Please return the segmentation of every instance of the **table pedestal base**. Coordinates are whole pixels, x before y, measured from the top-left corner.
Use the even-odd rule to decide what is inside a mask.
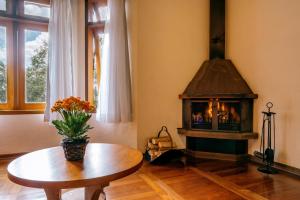
[[[61,190],[59,189],[44,189],[47,199],[48,200],[61,200]]]
[[[78,200],[83,200],[81,199],[87,200],[106,200],[106,196],[103,190],[103,188],[109,185],[108,184],[97,186],[95,186],[85,187],[83,192],[83,190],[84,189],[76,189],[68,192],[63,195],[62,196],[61,191],[60,189],[44,189],[47,199],[48,200],[72,200],[70,199],[75,200],[74,198],[78,198]],[[101,198],[99,199],[99,198],[101,194]],[[83,199],[83,194],[84,193],[84,197]]]
[[[106,198],[105,194],[103,190],[103,187],[99,186],[101,187],[97,186],[92,186],[90,187],[86,187],[85,190],[85,200],[98,200],[100,196],[100,194],[103,194],[103,198],[101,199],[106,200]]]

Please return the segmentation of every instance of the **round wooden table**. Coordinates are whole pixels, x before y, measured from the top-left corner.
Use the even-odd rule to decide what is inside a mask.
[[[66,161],[62,147],[55,147],[41,150],[26,154],[12,161],[8,166],[8,178],[13,182],[24,186],[36,188],[43,188],[46,194],[48,200],[61,200],[61,189],[85,187],[85,200],[97,200],[102,192],[104,194],[103,189],[106,185],[107,187],[111,181],[122,178],[135,172],[142,166],[143,158],[142,153],[134,149],[122,145],[112,144],[93,143],[87,145],[86,153],[83,161]]]

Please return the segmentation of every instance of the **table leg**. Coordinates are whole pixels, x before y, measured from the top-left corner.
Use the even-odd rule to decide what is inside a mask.
[[[94,186],[85,187],[85,200],[98,200],[100,196],[100,194],[103,194],[103,200],[106,200],[106,198],[105,194],[103,190],[104,187],[108,186],[108,184],[104,184],[106,185]]]
[[[46,187],[44,190],[46,194],[47,198],[47,200],[61,200],[61,190],[59,189],[48,189],[50,188],[46,189]]]

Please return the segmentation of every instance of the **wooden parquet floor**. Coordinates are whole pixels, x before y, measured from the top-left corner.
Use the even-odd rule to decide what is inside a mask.
[[[266,175],[261,173],[256,170],[256,166],[252,164],[246,164],[242,166],[231,162],[207,160],[205,160],[194,166],[183,167],[183,165],[176,163],[160,166],[150,164],[145,162],[143,167],[137,173],[122,179],[112,182],[105,190],[107,196],[107,200],[244,200],[242,199],[257,200],[273,199],[280,200],[300,200],[300,179],[281,174],[273,175]],[[6,168],[9,161],[0,161],[0,200],[45,200],[44,190],[22,187],[11,182],[7,179]],[[63,199],[78,200],[83,199],[81,189],[64,191]]]

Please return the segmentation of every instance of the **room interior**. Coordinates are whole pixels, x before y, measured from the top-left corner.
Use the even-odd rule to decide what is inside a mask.
[[[57,57],[70,53],[74,67],[72,83],[72,91],[58,97],[76,96],[97,106],[89,121],[93,129],[88,130],[89,143],[103,143],[123,145],[145,153],[148,138],[156,137],[162,126],[166,126],[171,137],[175,148],[180,150],[180,156],[162,157],[164,164],[157,164],[144,160],[143,165],[138,171],[124,178],[110,182],[108,186],[102,188],[106,195],[106,199],[188,199],[300,199],[300,166],[298,136],[300,86],[299,74],[300,28],[298,24],[300,1],[294,0],[122,0],[124,7],[125,39],[121,39],[128,55],[128,70],[130,86],[123,85],[129,94],[130,119],[111,122],[98,120],[102,87],[105,33],[115,13],[110,13],[110,19],[106,18],[109,3],[118,0],[60,0],[70,3],[69,10],[61,13],[71,13],[69,26],[59,29],[71,34],[72,54],[64,48],[59,48],[59,41],[49,39],[49,44],[57,45]],[[37,30],[52,33],[47,25],[51,23],[53,13],[41,12],[36,19],[32,13],[26,13],[26,3],[46,7],[50,11],[55,10],[54,3],[59,0],[0,0],[0,27],[6,27],[6,54],[4,54],[0,43],[0,60],[6,55],[7,71],[7,102],[2,102],[0,93],[0,199],[47,199],[42,189],[24,187],[11,182],[8,178],[7,166],[13,160],[28,153],[60,145],[61,138],[51,120],[45,121],[45,103],[37,103],[37,107],[31,107],[22,102],[26,96],[20,88],[27,86],[22,78],[22,60],[26,69],[26,59],[18,49],[26,48],[26,43],[19,47],[13,45],[25,36],[21,34],[28,24],[33,23]],[[260,150],[264,111],[268,102],[273,104],[271,111],[276,113],[271,130],[276,130],[275,153],[273,166],[277,174],[267,174],[257,171],[258,167],[263,165],[262,160],[253,154]],[[68,189],[62,191],[64,199],[84,199],[82,189]],[[58,99],[46,93],[44,98],[53,99],[50,106]],[[45,75],[43,82],[45,88],[49,79]],[[237,110],[239,114],[234,121],[233,110]],[[227,114],[233,123],[225,124]],[[100,198],[105,199],[102,193]]]

